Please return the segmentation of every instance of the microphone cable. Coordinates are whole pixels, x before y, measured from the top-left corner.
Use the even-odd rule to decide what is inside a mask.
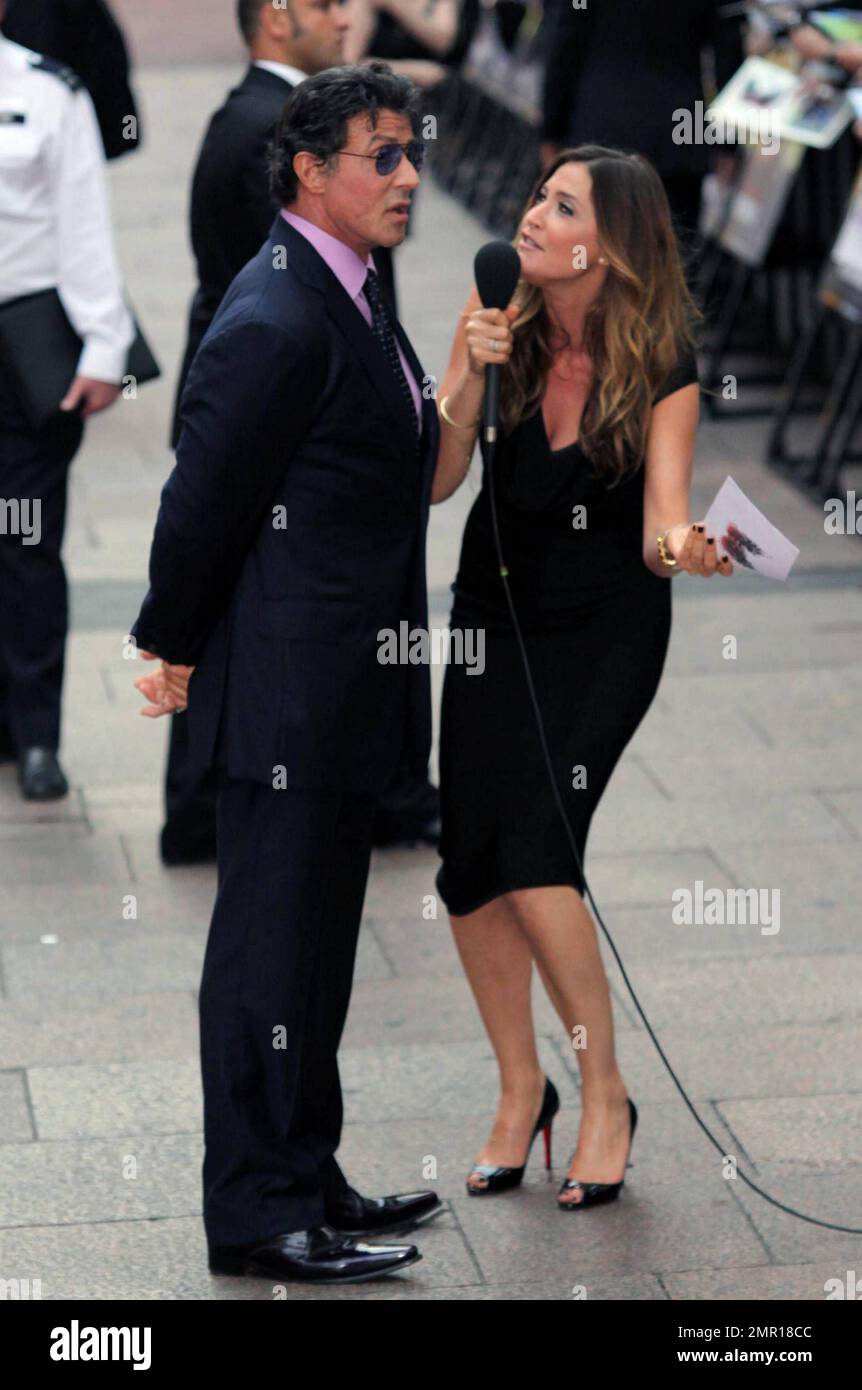
[[[489,494],[494,540],[500,574],[521,657],[544,759],[556,805],[562,819],[573,856],[595,916],[610,947],[635,1006],[669,1075],[692,1115],[709,1140],[723,1158],[730,1157],[697,1112],[664,1051],[639,1001],[614,942],[601,916],[583,870],[574,835],[557,783],[525,645],[508,581],[509,572],[504,560],[500,536],[494,484],[494,460],[497,430],[484,421],[479,437],[481,454],[489,483]],[[747,1176],[736,1161],[736,1172],[751,1189],[773,1206],[805,1222],[828,1229],[853,1234],[862,1234],[862,1229],[833,1223],[805,1214],[775,1198]]]

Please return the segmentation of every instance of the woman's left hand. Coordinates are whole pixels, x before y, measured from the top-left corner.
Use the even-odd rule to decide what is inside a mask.
[[[670,528],[666,537],[666,546],[677,561],[678,568],[690,574],[711,577],[715,574],[730,575],[734,567],[728,556],[719,559],[715,538],[708,535],[704,523],[692,523],[688,526],[678,525]]]

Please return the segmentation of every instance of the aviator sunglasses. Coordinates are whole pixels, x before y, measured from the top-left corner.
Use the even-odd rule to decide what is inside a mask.
[[[399,165],[403,153],[418,172],[423,166],[426,150],[424,142],[419,139],[412,139],[404,145],[392,142],[383,145],[373,154],[363,154],[342,150],[338,153],[375,161],[376,171],[380,176],[386,176],[392,173]]]

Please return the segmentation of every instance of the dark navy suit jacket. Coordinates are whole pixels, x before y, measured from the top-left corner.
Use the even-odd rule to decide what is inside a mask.
[[[386,358],[358,308],[311,244],[279,215],[268,240],[234,280],[194,359],[181,406],[182,427],[173,470],[162,492],[150,560],[150,588],[131,632],[139,645],[174,663],[193,665],[187,717],[193,756],[236,777],[269,783],[283,766],[287,785],[377,794],[386,784],[402,753],[413,770],[425,774],[432,737],[428,666],[380,664],[378,632],[383,628],[428,627],[425,550],[430,494],[439,438],[436,406],[423,390],[421,440],[414,411],[402,396]],[[423,369],[399,324],[397,334],[418,384],[423,385]]]

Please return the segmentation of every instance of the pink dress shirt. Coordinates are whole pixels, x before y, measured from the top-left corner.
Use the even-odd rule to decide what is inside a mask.
[[[282,209],[282,217],[310,242],[342,285],[371,328],[372,322],[371,309],[363,289],[368,269],[377,270],[370,252],[365,264],[353,249],[312,222],[286,209]],[[421,430],[422,406],[420,390],[396,336],[396,344],[401,364],[411,392],[417,416],[417,425]]]

